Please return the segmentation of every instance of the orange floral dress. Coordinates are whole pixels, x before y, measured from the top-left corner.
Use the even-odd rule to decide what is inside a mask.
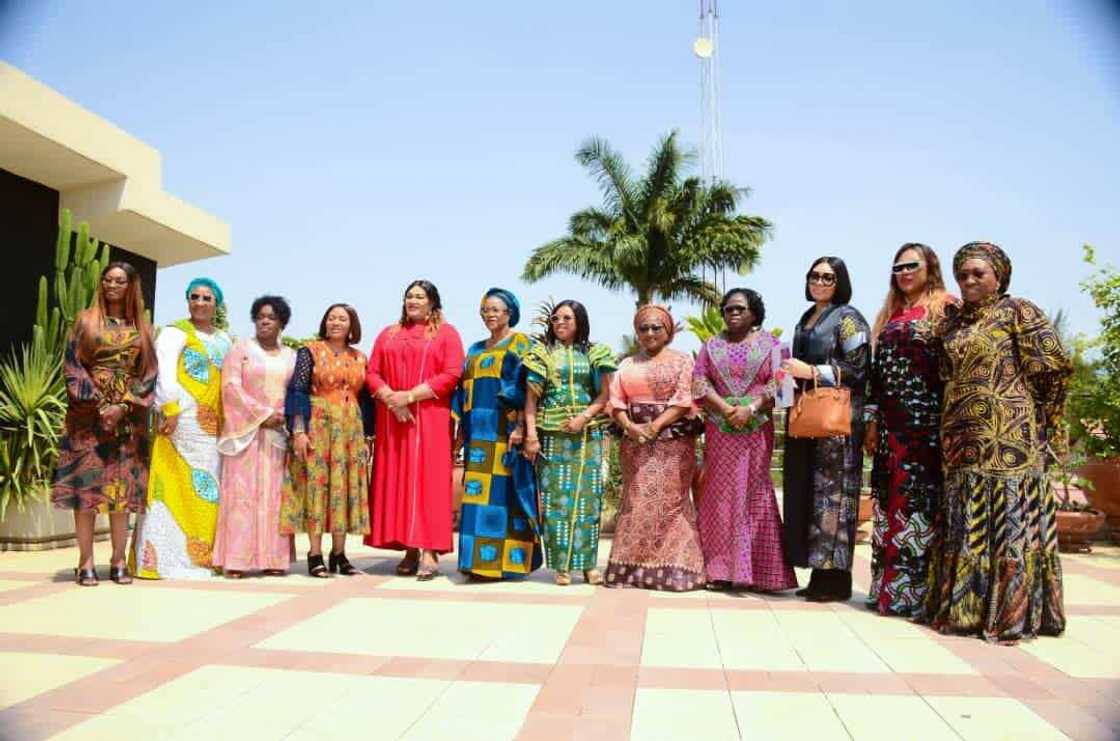
[[[372,433],[372,406],[365,388],[366,356],[354,348],[336,354],[326,341],[310,342],[298,351],[295,369],[286,399],[286,412],[291,430],[306,430],[311,440],[306,462],[291,456],[284,483],[280,516],[280,530],[283,534],[337,532],[368,534],[370,530],[368,495],[370,461],[364,435]]]

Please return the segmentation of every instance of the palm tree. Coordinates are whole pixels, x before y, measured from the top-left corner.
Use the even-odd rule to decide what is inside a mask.
[[[635,292],[638,306],[656,299],[685,299],[710,304],[718,302],[717,286],[703,278],[703,272],[730,269],[744,274],[756,265],[761,246],[769,234],[770,223],[762,217],[735,214],[738,204],[749,192],[722,181],[705,184],[697,176],[683,177],[682,171],[694,161],[694,155],[678,148],[676,130],[662,138],[651,154],[645,175],[636,180],[622,157],[604,140],[595,137],[581,145],[575,159],[598,181],[603,194],[603,206],[585,208],[571,215],[568,234],[535,248],[524,268],[522,278],[531,283],[555,273],[571,273],[615,291],[627,288]]]

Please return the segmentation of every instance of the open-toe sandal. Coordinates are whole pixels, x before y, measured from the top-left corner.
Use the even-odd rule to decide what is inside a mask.
[[[317,578],[329,578],[330,575],[324,561],[321,553],[313,555],[309,554],[307,560],[308,572],[310,576]]]
[[[98,586],[99,582],[96,570],[91,568],[92,569],[76,569],[75,571],[76,583],[81,586],[86,587]]]
[[[112,566],[110,569],[110,579],[115,583],[121,585],[127,585],[132,583],[133,579],[129,574],[127,568],[123,566]]]

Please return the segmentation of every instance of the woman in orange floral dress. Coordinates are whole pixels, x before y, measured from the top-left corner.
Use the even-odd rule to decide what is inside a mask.
[[[359,573],[344,553],[346,533],[369,535],[370,523],[367,492],[369,481],[369,444],[365,436],[372,434],[372,405],[365,387],[366,355],[352,346],[361,340],[361,327],[357,313],[351,305],[341,303],[330,306],[322,318],[317,340],[298,350],[295,372],[289,388],[286,409],[293,438],[293,455],[285,481],[280,525],[282,533],[306,532],[309,536],[308,570],[312,576],[326,577],[335,572],[350,576]],[[323,532],[332,533],[332,546],[328,565],[324,565],[321,548]]]

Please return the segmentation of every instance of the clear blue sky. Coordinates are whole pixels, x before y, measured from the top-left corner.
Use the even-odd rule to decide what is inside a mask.
[[[483,334],[476,312],[478,297],[490,284],[511,287],[527,305],[547,296],[581,298],[590,309],[594,336],[613,345],[628,328],[634,300],[563,276],[527,287],[517,279],[530,249],[563,233],[570,212],[599,201],[595,184],[573,161],[574,150],[587,135],[605,136],[639,167],[659,136],[676,127],[688,142],[699,142],[699,66],[690,49],[698,25],[696,3],[660,1],[499,2],[255,3],[0,2],[0,56],[163,152],[165,188],[233,224],[233,256],[160,271],[156,319],[169,322],[182,314],[181,287],[195,274],[209,274],[224,285],[237,331],[248,332],[247,305],[256,294],[275,291],[290,297],[296,310],[289,334],[310,334],[327,304],[340,299],[357,305],[372,342],[374,329],[396,318],[404,284],[419,276],[439,285],[450,317],[469,342]],[[724,143],[728,179],[754,190],[744,207],[776,225],[757,272],[738,281],[764,293],[770,325],[791,328],[803,308],[802,277],[813,256],[836,253],[847,260],[856,285],[853,302],[871,318],[883,299],[892,252],[905,240],[930,243],[947,263],[956,247],[975,238],[999,242],[1014,259],[1012,290],[1051,311],[1065,307],[1079,330],[1094,330],[1097,315],[1076,284],[1087,274],[1079,249],[1088,240],[1108,259],[1120,261],[1120,27],[1104,1],[757,3],[723,0],[721,11]]]

